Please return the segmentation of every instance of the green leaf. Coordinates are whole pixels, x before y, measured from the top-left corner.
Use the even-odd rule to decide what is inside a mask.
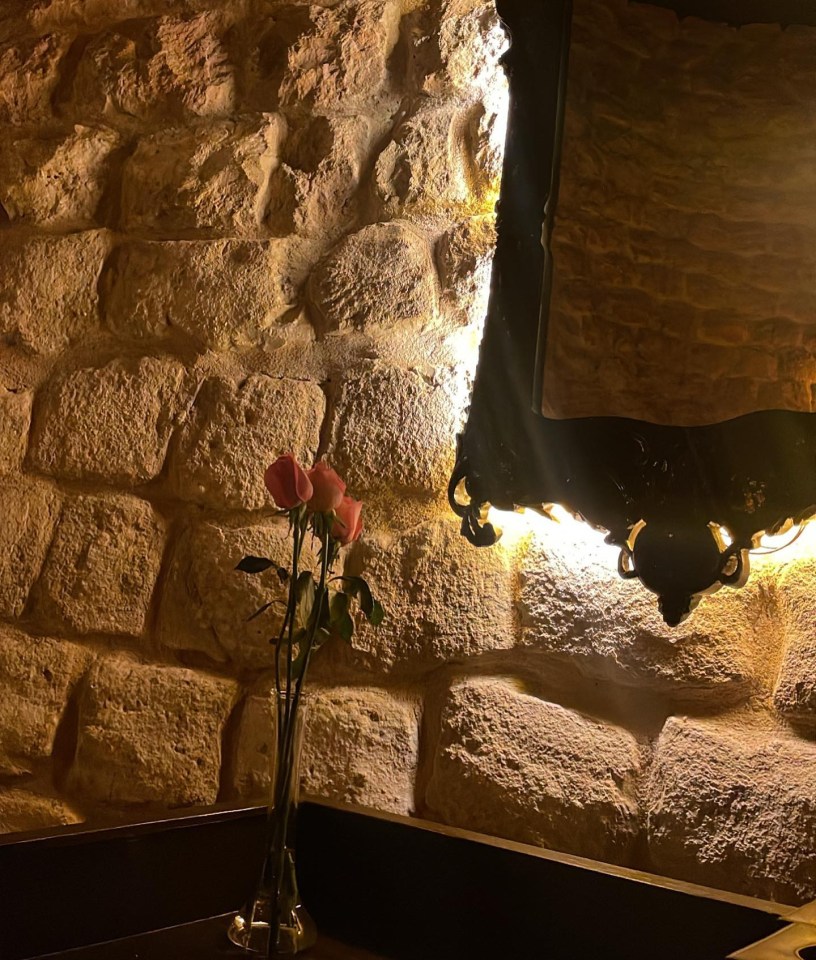
[[[264,604],[249,617],[246,622],[250,622],[252,621],[262,614],[272,605],[272,601],[271,601]]]
[[[278,566],[276,571],[278,577],[281,582],[285,582],[289,580],[290,574],[288,569],[282,566]]]
[[[374,626],[378,626],[382,623],[386,616],[385,610],[380,602],[375,600],[373,604],[371,613],[368,617],[369,622]]]
[[[350,603],[350,598],[346,593],[340,592],[336,592],[330,601],[330,621],[331,625],[341,638],[347,642],[350,642],[354,629],[354,623],[349,611]]]
[[[255,574],[263,572],[274,565],[272,560],[266,558],[251,556],[246,556],[236,565],[235,569],[246,573]]]
[[[303,571],[298,577],[295,585],[296,607],[296,612],[297,620],[304,629],[308,625],[309,621],[315,601],[315,583],[311,571]]]

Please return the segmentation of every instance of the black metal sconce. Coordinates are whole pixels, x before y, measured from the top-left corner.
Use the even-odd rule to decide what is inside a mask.
[[[504,510],[558,503],[606,533],[606,540],[620,549],[619,572],[656,592],[664,619],[672,626],[682,622],[703,595],[722,586],[741,587],[749,576],[749,553],[763,533],[773,533],[816,514],[816,414],[771,409],[704,426],[676,427],[615,417],[551,420],[534,409],[533,397],[541,397],[540,362],[554,268],[548,249],[557,207],[572,0],[497,0],[498,10],[510,34],[511,48],[504,57],[511,87],[507,145],[498,216],[498,235],[487,320],[467,425],[459,440],[457,463],[450,483],[449,500],[462,521],[462,533],[478,547],[493,544],[498,535],[486,516],[488,504]],[[736,24],[763,19],[771,22],[816,24],[816,4],[794,0],[747,4],[732,0],[658,0],[680,13]]]

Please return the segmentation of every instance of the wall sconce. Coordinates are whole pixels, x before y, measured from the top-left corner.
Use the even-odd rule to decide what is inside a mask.
[[[562,264],[552,242],[559,223],[559,187],[562,180],[573,8],[572,0],[496,0],[512,44],[504,58],[510,85],[507,143],[498,213],[498,234],[487,317],[467,425],[459,438],[456,465],[449,485],[449,500],[461,520],[462,533],[477,547],[494,544],[498,533],[487,518],[488,506],[509,510],[559,504],[605,534],[620,551],[619,572],[626,579],[637,579],[656,595],[665,622],[677,626],[704,596],[722,586],[741,587],[749,576],[749,552],[764,534],[778,533],[816,514],[816,416],[805,405],[761,410],[755,405],[740,415],[691,424],[656,422],[625,416],[551,416],[546,414],[548,352],[554,321],[553,297]],[[747,5],[736,0],[659,0],[659,5],[721,24],[742,25],[749,7],[751,22],[816,24],[816,9],[795,0],[771,0]],[[669,409],[672,397],[660,396],[660,408]],[[585,5],[602,5],[602,0],[579,0]]]

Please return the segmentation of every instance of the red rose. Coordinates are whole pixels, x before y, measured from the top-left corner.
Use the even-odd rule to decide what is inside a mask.
[[[346,489],[346,485],[332,468],[331,469],[324,461],[320,461],[307,473],[313,489],[312,495],[308,502],[308,509],[315,513],[327,513],[338,508],[341,502]]]
[[[344,496],[340,504],[335,510],[336,518],[331,530],[331,536],[342,545],[346,545],[355,541],[360,537],[363,528],[362,517],[362,501],[356,500],[348,496]]]
[[[290,510],[310,500],[313,494],[313,487],[308,475],[300,466],[292,454],[287,454],[281,456],[267,468],[264,477],[265,484],[278,507],[285,510]]]

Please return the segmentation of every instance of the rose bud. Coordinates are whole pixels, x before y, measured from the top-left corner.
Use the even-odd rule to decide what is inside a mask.
[[[340,504],[346,489],[346,485],[333,469],[328,466],[324,461],[319,461],[307,474],[313,488],[313,493],[308,502],[308,509],[315,513],[327,513],[336,509]]]
[[[267,468],[264,477],[265,484],[278,507],[285,510],[291,510],[310,500],[313,494],[313,486],[307,474],[300,466],[292,454],[286,454],[281,456]]]
[[[363,528],[362,517],[362,501],[356,500],[348,496],[344,496],[340,504],[335,510],[335,518],[331,531],[331,535],[339,544],[344,545],[354,542],[360,537]]]

